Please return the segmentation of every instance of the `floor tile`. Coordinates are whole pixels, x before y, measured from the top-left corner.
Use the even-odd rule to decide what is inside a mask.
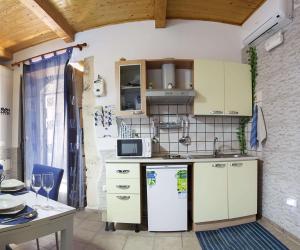
[[[186,250],[200,250],[202,249],[198,240],[197,237],[182,237],[183,245],[183,249]]]
[[[123,250],[151,250],[153,249],[154,241],[154,237],[136,236],[129,236],[127,240]]]
[[[192,238],[197,238],[195,232],[191,231],[187,231],[189,232],[182,232],[182,237],[185,238],[185,237]]]
[[[95,249],[108,250],[122,250],[125,245],[127,238],[128,237],[124,235],[110,234],[112,235],[106,234],[107,235],[100,234],[98,235],[96,235],[92,240],[90,245],[89,246],[92,250],[92,247],[95,247]]]
[[[100,229],[104,229],[104,224],[100,222],[94,221],[89,221],[85,220],[83,221],[82,221],[81,225],[78,225],[80,226],[73,229],[76,230],[87,230],[91,232],[96,232],[100,230]]]
[[[74,246],[72,250],[202,250],[194,232],[168,232],[164,233],[148,232],[146,227],[142,225],[140,233],[135,233],[134,229],[134,225],[126,224],[116,224],[116,232],[105,232],[105,223],[101,222],[101,216],[97,211],[93,210],[77,211],[74,221]],[[300,250],[300,245],[291,239],[280,230],[271,224],[260,221],[258,222],[262,225],[287,246],[290,250]],[[48,236],[40,238],[40,242],[41,250],[56,250],[54,233]],[[36,244],[34,240],[29,242],[11,246],[15,250],[36,250]]]
[[[182,238],[180,237],[154,237],[154,250],[182,250]]]
[[[17,245],[19,246],[12,248],[15,250],[30,250],[37,249],[37,246],[35,241],[32,241],[24,243]],[[40,250],[48,250],[48,249],[44,247],[40,247]]]
[[[154,236],[157,237],[181,237],[181,232],[154,232]]]
[[[96,234],[96,232],[91,231],[84,229],[77,229],[75,230],[74,231],[74,239],[77,240],[81,241],[82,243],[87,242],[85,243],[89,243]]]

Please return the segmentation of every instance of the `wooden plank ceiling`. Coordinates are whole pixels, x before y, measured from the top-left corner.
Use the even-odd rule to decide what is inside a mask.
[[[181,19],[204,20],[227,23],[236,25],[240,25],[266,0],[46,0],[0,0],[0,58],[5,59],[11,59],[12,53],[43,42],[57,38],[61,38],[68,42],[73,41],[75,33],[81,31],[112,24],[134,21],[145,20],[155,20],[155,28],[165,28],[167,19]]]

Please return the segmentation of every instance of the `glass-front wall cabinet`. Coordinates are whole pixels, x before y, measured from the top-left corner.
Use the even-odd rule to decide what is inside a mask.
[[[116,88],[118,92],[117,113],[118,116],[127,116],[142,115],[146,114],[146,101],[145,97],[146,85],[146,80],[145,61],[120,61],[116,63]]]

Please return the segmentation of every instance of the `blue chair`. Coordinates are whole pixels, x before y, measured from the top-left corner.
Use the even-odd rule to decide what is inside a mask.
[[[43,175],[44,174],[53,173],[54,179],[54,185],[52,190],[50,191],[49,196],[50,199],[57,201],[58,199],[59,190],[63,175],[64,171],[63,169],[60,169],[44,165],[38,164],[34,164],[32,174],[39,174]],[[44,189],[40,189],[38,193],[39,194],[45,197],[47,197],[47,194]],[[58,233],[56,231],[55,235],[56,243],[56,248],[59,249],[58,237]],[[37,247],[39,250],[39,241],[40,240],[36,239]]]
[[[34,164],[32,174],[42,174],[53,173],[54,179],[54,185],[52,190],[50,191],[49,196],[50,199],[57,201],[58,199],[59,190],[63,175],[64,171],[63,169],[60,169],[44,165],[38,164]],[[38,193],[39,194],[45,197],[47,197],[47,194],[45,190],[44,189],[40,189]]]

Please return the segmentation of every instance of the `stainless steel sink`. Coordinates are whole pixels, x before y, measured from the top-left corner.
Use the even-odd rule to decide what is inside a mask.
[[[208,159],[217,158],[215,159],[220,158],[233,158],[246,157],[248,157],[243,155],[237,154],[218,154],[217,156],[211,155],[189,155],[188,158],[191,159]]]
[[[216,157],[219,158],[236,158],[243,157],[247,157],[247,155],[235,154],[220,154]]]

